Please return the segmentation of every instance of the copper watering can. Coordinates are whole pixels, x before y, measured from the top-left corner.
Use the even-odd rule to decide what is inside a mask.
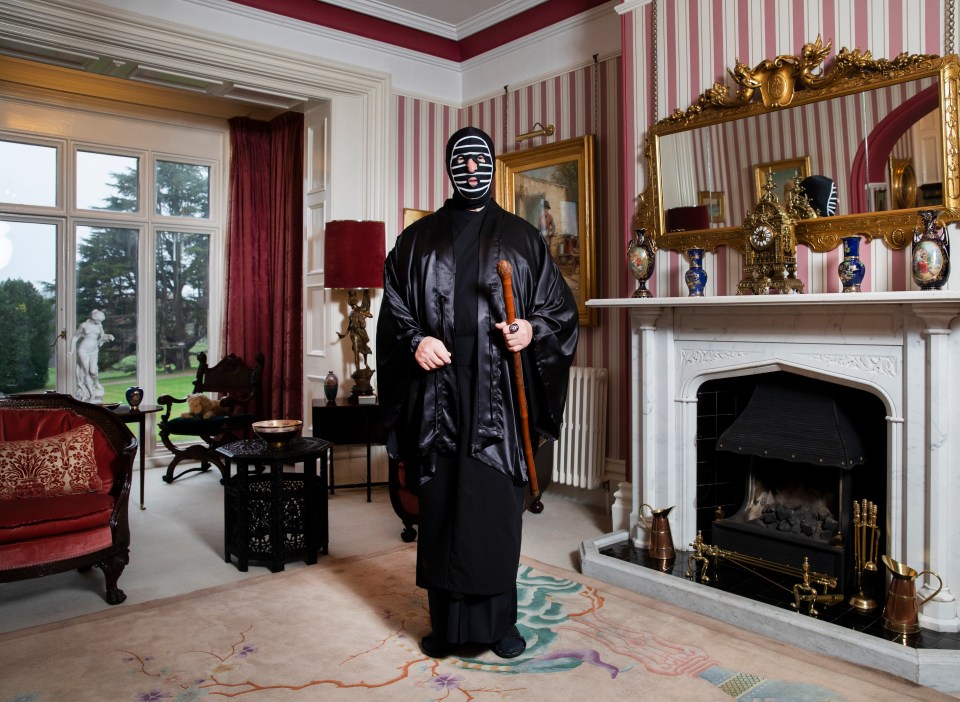
[[[881,559],[893,577],[889,585],[887,600],[883,612],[882,624],[885,629],[901,634],[914,634],[920,631],[918,614],[920,607],[938,594],[942,588],[942,580],[938,574],[929,570],[917,571],[904,564],[898,562],[886,555],[882,555]],[[940,584],[935,592],[918,602],[915,587],[915,578],[925,573],[935,576]]]
[[[670,525],[667,517],[674,507],[670,507],[662,509],[655,509],[645,502],[641,506],[638,517],[650,534],[650,543],[648,551],[649,556],[656,559],[665,560],[674,558],[675,554]],[[650,523],[643,517],[643,508],[648,508],[653,515]]]

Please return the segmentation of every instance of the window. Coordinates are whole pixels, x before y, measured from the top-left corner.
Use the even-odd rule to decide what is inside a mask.
[[[56,378],[52,370],[52,345],[56,336],[56,275],[58,223],[0,216],[0,337],[6,340],[0,347],[0,393],[11,393],[49,390],[56,388]]]
[[[139,159],[134,157],[77,150],[76,155],[76,209],[99,210],[134,213],[140,211],[139,182]]]
[[[8,165],[0,171],[0,203],[44,207],[56,207],[57,201],[58,149],[54,146],[48,146],[39,144],[0,140],[0,163]],[[26,169],[8,166],[19,164],[30,164],[30,168]]]
[[[225,186],[221,179],[228,141],[227,124],[221,120],[151,117],[142,110],[135,116],[101,108],[77,111],[72,105],[23,103],[0,96],[0,111],[16,111],[19,124],[58,125],[63,133],[0,131],[0,161],[18,165],[0,174],[0,334],[16,343],[0,343],[0,393],[57,390],[82,396],[81,381],[89,380],[79,369],[74,334],[96,311],[103,327],[92,391],[97,402],[123,402],[127,386],[141,385],[148,404],[164,393],[182,397],[191,392],[199,351],[219,354],[222,259]]]
[[[209,190],[210,170],[209,166],[187,163],[180,163],[158,159],[156,163],[156,189],[155,198],[157,215],[209,219],[209,205],[210,195]]]

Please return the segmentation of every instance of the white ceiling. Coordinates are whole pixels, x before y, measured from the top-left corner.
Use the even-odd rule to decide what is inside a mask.
[[[451,39],[461,39],[545,2],[547,0],[333,0],[339,6]]]

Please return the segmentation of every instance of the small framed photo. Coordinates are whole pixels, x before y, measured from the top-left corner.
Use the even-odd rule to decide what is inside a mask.
[[[888,188],[886,183],[868,183],[865,188],[868,192],[868,204],[871,212],[882,212],[889,209],[888,204],[889,200],[888,195]]]
[[[725,193],[716,191],[698,191],[698,205],[707,206],[709,213],[709,220],[711,224],[723,224],[725,221]]]
[[[756,191],[756,202],[762,197],[767,180],[768,173],[772,175],[774,187],[773,191],[782,202],[786,201],[785,197],[797,175],[801,179],[808,177],[811,173],[810,156],[796,158],[758,164],[754,166],[754,171]]]

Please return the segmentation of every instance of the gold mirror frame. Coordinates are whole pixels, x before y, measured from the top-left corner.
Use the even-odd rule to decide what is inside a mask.
[[[647,189],[639,198],[633,226],[652,232],[658,247],[681,252],[695,247],[715,251],[718,246],[727,245],[743,252],[744,240],[743,229],[739,226],[679,232],[666,232],[659,171],[660,139],[666,136],[712,125],[762,114],[787,107],[799,106],[929,77],[937,77],[942,122],[943,158],[943,197],[941,222],[960,220],[960,141],[958,126],[960,67],[957,56],[914,55],[902,54],[893,59],[874,59],[869,51],[841,49],[829,70],[821,72],[820,66],[831,48],[818,39],[805,45],[800,56],[781,56],[762,62],[752,69],[739,63],[729,73],[740,86],[732,96],[727,86],[716,83],[685,111],[678,110],[653,125],[648,132],[645,152],[648,169]],[[871,212],[802,220],[795,227],[797,241],[818,252],[825,252],[840,246],[842,237],[858,233],[873,239],[881,239],[891,249],[905,248],[912,240],[912,232],[918,221],[917,212],[930,206],[880,212]]]

